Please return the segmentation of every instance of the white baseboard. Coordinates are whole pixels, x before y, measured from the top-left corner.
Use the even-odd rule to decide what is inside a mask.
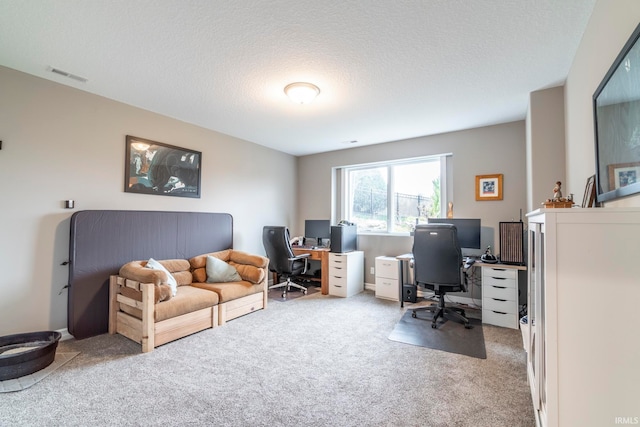
[[[70,339],[74,339],[74,337],[69,333],[67,328],[63,328],[65,329],[60,329],[55,331],[58,332],[62,334],[61,341],[69,340]]]

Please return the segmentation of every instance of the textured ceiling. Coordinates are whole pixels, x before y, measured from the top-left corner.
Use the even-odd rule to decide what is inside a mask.
[[[15,69],[298,156],[519,120],[525,117],[529,92],[563,84],[596,0],[273,0],[100,0],[0,0],[0,65]],[[284,86],[295,81],[308,81],[320,87],[321,93],[311,105],[294,105],[283,93]],[[86,84],[49,72],[51,66],[87,79]]]

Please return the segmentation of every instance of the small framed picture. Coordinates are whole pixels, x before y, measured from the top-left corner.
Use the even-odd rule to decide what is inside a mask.
[[[628,163],[612,164],[608,165],[609,183],[609,190],[613,190],[625,187],[633,184],[640,183],[640,163],[635,162],[633,163]]]
[[[503,174],[494,174],[492,175],[476,175],[476,201],[503,200]]]
[[[124,192],[195,198],[200,198],[201,152],[127,135],[126,140],[125,181]]]

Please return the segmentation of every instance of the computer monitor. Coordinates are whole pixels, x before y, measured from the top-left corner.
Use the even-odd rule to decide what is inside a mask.
[[[447,218],[429,218],[427,223],[433,223],[452,224],[456,226],[458,239],[461,249],[474,249],[478,250],[481,249],[481,219]]]
[[[331,229],[330,220],[305,220],[305,238],[309,238],[316,239],[317,246],[323,246],[323,239],[329,240],[331,236]]]

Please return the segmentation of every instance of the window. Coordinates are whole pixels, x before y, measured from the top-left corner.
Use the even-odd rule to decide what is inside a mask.
[[[343,167],[340,180],[342,184],[341,199],[341,218],[356,223],[358,227],[358,232],[401,233],[409,233],[418,222],[424,223],[428,217],[442,217],[447,203],[446,178],[446,165],[449,154],[398,161]]]

